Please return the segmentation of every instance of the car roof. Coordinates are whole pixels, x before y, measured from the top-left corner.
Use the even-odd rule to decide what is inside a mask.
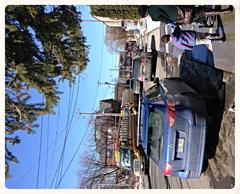
[[[149,110],[148,109],[148,101],[145,99],[143,99],[143,102],[141,110],[141,140],[142,146],[146,154],[147,154],[148,137],[148,130],[147,126],[148,118],[147,120]]]

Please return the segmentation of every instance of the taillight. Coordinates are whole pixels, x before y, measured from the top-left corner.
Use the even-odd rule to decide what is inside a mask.
[[[144,65],[145,63],[145,58],[146,57],[142,56],[141,61],[141,65]]]
[[[168,162],[166,162],[164,166],[164,171],[163,169],[164,175],[169,176],[172,174],[172,164]]]
[[[192,175],[192,171],[189,171],[188,174],[189,179]]]
[[[144,76],[142,73],[139,77],[139,81],[142,81],[143,82],[145,77]]]
[[[169,94],[167,100],[167,104],[168,120],[168,124],[169,128],[173,127],[175,123],[176,113],[175,105],[173,97],[170,95]]]

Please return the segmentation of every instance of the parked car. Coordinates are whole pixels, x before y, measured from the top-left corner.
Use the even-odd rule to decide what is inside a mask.
[[[133,78],[137,78],[138,80],[143,82],[144,81],[151,81],[154,79],[154,75],[152,74],[156,71],[153,69],[156,65],[157,57],[157,53],[156,51],[154,52],[143,52],[139,55],[133,58]]]
[[[142,93],[141,92],[143,87],[142,81],[141,83],[137,78],[131,78],[129,81],[129,85],[130,89],[132,92],[133,93],[138,95]]]
[[[187,179],[190,178],[197,178],[201,175],[204,156],[206,129],[206,107],[205,102],[198,97],[198,93],[183,81],[179,78],[164,78],[166,79],[156,81],[158,82],[147,90],[143,96],[141,112],[141,143],[145,153],[149,157],[157,164],[166,176],[175,176]]]
[[[133,58],[132,73],[132,77],[130,80],[130,88],[134,94],[141,94],[142,84],[144,81],[151,81],[153,80],[155,75],[155,71],[154,68],[156,68],[157,53],[155,52],[144,52],[139,55]]]

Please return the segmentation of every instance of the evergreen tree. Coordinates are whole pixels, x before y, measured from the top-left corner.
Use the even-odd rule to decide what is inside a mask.
[[[95,16],[108,17],[114,19],[124,19],[135,20],[140,19],[140,15],[139,17],[138,10],[139,6],[137,5],[92,5],[90,6],[91,10],[91,14]]]
[[[6,143],[5,166],[6,172],[9,172],[9,161],[13,162],[17,161],[16,157],[9,152],[7,148],[9,143],[13,145],[21,142],[18,137],[13,138],[14,132],[18,130],[23,130],[29,133],[34,133],[34,128],[39,127],[35,122],[40,115],[53,113],[54,106],[58,103],[60,92],[57,87],[59,81],[69,80],[70,87],[74,83],[76,75],[79,75],[86,67],[88,61],[88,46],[86,46],[86,39],[83,35],[80,24],[81,20],[81,13],[77,11],[74,6],[45,6],[41,5],[33,6],[25,6],[21,5],[15,6],[6,6],[5,13],[5,53],[6,57],[5,66],[5,119]],[[41,102],[29,103],[31,96],[29,89],[35,88],[43,97]]]

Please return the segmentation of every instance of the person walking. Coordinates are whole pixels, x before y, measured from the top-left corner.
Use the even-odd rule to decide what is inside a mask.
[[[186,24],[190,24],[194,21],[198,20],[203,17],[230,13],[233,9],[232,5],[225,9],[217,11],[213,9],[207,9],[203,6],[196,7],[191,5],[178,5],[154,5],[146,6],[148,5],[143,5],[139,7],[138,12],[141,17],[142,18],[147,17],[149,14],[153,21],[159,21],[168,24],[170,23],[179,25]]]
[[[192,50],[192,49],[195,45],[204,44],[210,44],[214,42],[215,42],[219,43],[224,41],[217,39],[212,38],[216,36],[215,34],[206,33],[198,32],[190,30],[180,30],[182,29],[178,26],[176,26],[174,32],[171,34],[167,34],[162,36],[161,38],[161,42],[166,44],[169,43],[183,50]]]

